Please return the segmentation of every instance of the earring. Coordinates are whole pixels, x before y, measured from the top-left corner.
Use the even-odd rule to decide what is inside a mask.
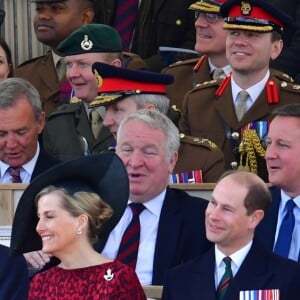
[[[77,234],[80,235],[82,234],[82,232],[81,228],[78,228],[76,231]]]

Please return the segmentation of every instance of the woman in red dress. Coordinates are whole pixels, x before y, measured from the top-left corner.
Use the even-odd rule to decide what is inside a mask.
[[[42,240],[43,246],[43,251],[60,259],[60,264],[35,276],[31,282],[29,296],[29,300],[44,299],[54,300],[75,299],[91,299],[95,300],[116,299],[133,300],[146,299],[143,290],[133,269],[117,261],[113,261],[103,256],[93,249],[93,243],[104,222],[112,216],[112,210],[96,193],[82,192],[71,194],[65,189],[50,186],[42,190],[36,197],[37,214],[39,219],[36,229]]]

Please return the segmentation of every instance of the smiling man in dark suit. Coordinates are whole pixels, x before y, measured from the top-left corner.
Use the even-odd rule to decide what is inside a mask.
[[[223,175],[217,184],[212,194],[212,198],[206,210],[206,234],[208,239],[215,243],[215,247],[196,259],[169,271],[167,277],[162,299],[177,299],[204,300],[211,299],[226,300],[269,299],[291,300],[299,298],[300,288],[300,264],[280,257],[265,249],[254,237],[254,231],[263,218],[266,210],[272,201],[267,187],[259,177],[253,173],[242,171],[232,171]]]
[[[258,227],[256,233],[257,236],[267,248],[285,257],[298,261],[300,261],[300,203],[300,184],[299,186],[300,170],[299,152],[300,150],[300,104],[289,104],[278,109],[272,114],[276,117],[271,122],[266,141],[267,146],[266,155],[266,160],[270,183],[274,186],[271,187],[272,197],[272,203],[264,219]],[[284,250],[280,245],[280,233],[285,227],[285,219],[290,220],[295,224],[291,227],[290,240],[285,240],[284,244],[288,247]],[[291,220],[288,216],[288,202],[292,202]],[[287,230],[284,235],[287,236]]]

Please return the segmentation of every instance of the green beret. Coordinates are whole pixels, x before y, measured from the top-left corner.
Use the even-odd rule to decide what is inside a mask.
[[[101,24],[89,24],[83,26],[79,28],[73,32],[58,45],[57,50],[61,56],[75,55],[79,54],[90,53],[113,53],[122,52],[122,44],[120,36],[118,32],[112,27],[107,25]]]

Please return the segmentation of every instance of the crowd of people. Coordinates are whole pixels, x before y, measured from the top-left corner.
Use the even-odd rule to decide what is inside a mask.
[[[300,4],[291,0],[291,7],[282,1],[252,0],[209,0],[195,1],[143,0],[35,0],[34,28],[38,41],[50,47],[48,53],[14,67],[9,45],[0,38],[0,183],[27,183],[14,216],[10,249],[0,245],[0,299],[44,299],[147,299],[142,286],[155,285],[163,286],[162,299],[236,300],[241,299],[296,299],[300,293],[300,188],[298,182],[300,174],[300,95],[299,30]],[[192,196],[169,183],[215,183],[210,200]],[[162,47],[171,47],[172,55],[162,54]]]

